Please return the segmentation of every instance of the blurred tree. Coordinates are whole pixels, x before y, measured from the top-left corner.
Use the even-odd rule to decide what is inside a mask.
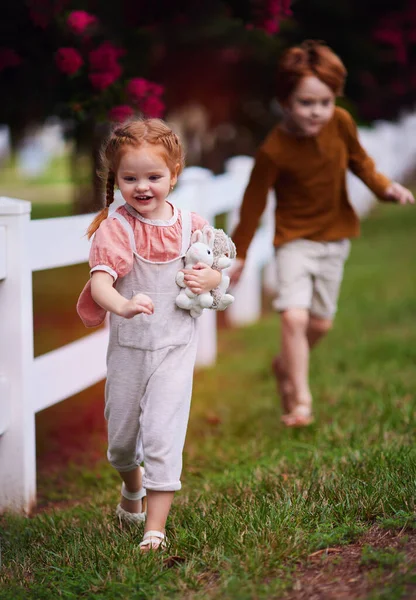
[[[75,140],[74,158],[74,174],[79,180],[76,202],[77,211],[97,208],[102,199],[96,184],[92,189],[90,183],[96,176],[96,150],[110,120],[121,121],[133,114],[149,116],[163,116],[167,97],[171,108],[186,101],[199,81],[203,91],[207,74],[221,64],[228,64],[228,72],[232,71],[239,51],[234,49],[235,45],[245,48],[258,45],[260,54],[279,30],[280,20],[290,16],[289,0],[178,0],[173,3],[168,0],[120,0],[114,3],[103,0],[4,0],[0,28],[0,80],[2,88],[2,102],[0,108],[0,122],[10,125],[13,141],[17,141],[28,124],[43,121],[48,115],[58,115],[69,123],[68,132]],[[208,55],[215,45],[216,52],[211,52],[209,68],[202,62],[193,69],[192,56]],[[93,152],[92,170],[82,177],[85,152]],[[205,102],[213,103],[216,89],[211,89],[211,98],[205,96]],[[165,87],[157,82],[165,79],[170,85],[165,98]],[[229,103],[224,92],[221,103]]]

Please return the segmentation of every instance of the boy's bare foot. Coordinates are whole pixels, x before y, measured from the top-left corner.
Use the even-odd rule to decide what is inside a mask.
[[[293,386],[283,366],[282,361],[280,356],[275,356],[272,362],[272,369],[276,379],[277,383],[277,391],[280,397],[283,411],[284,415],[291,413],[292,407]]]
[[[294,413],[290,413],[285,415],[282,415],[281,419],[282,423],[288,427],[304,427],[309,425],[314,422],[314,417],[311,415],[306,415],[298,414]]]

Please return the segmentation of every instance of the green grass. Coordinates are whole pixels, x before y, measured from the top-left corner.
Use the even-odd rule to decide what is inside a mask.
[[[118,478],[103,459],[91,467],[72,465],[56,476],[39,480],[39,489],[46,500],[60,500],[55,509],[43,511],[28,520],[9,515],[2,520],[2,567],[0,571],[0,596],[3,600],[26,598],[162,599],[215,598],[261,599],[280,598],[290,584],[296,563],[320,548],[351,543],[372,525],[412,530],[415,522],[416,456],[414,445],[416,418],[416,291],[414,278],[416,214],[415,208],[380,207],[364,225],[363,237],[354,242],[343,285],[336,327],[312,356],[311,375],[316,424],[305,430],[286,430],[280,425],[278,404],[269,364],[276,351],[279,329],[276,317],[266,309],[264,318],[254,326],[219,332],[220,353],[215,368],[197,372],[184,462],[183,489],[177,495],[168,524],[171,552],[178,560],[165,563],[163,555],[140,556],[138,547],[142,531],[120,530],[113,515],[119,489]],[[395,569],[402,555],[367,548],[362,558]],[[391,598],[402,598],[407,586],[401,580],[395,588],[391,580]]]

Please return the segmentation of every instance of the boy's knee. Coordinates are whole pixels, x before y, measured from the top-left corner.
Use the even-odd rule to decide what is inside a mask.
[[[329,319],[319,318],[311,316],[309,323],[309,328],[315,332],[323,335],[327,333],[332,329],[333,325],[333,320]]]
[[[309,319],[309,314],[308,310],[304,309],[299,309],[295,308],[293,309],[289,309],[281,313],[281,319],[283,328],[291,333],[302,331],[305,331],[308,325]]]

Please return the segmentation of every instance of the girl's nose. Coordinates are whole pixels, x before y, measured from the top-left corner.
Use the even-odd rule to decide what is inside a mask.
[[[145,180],[141,181],[137,181],[136,184],[136,188],[139,190],[146,190],[148,189],[148,185],[147,181],[143,181]]]

